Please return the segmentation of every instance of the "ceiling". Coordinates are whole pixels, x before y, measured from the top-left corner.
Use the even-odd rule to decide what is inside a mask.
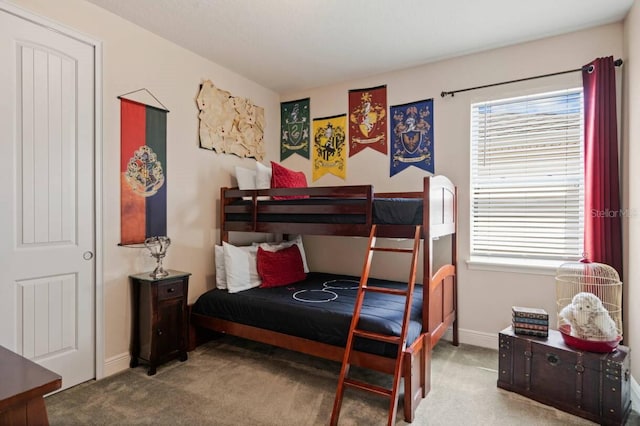
[[[406,68],[452,57],[564,33],[622,20],[635,0],[544,0],[526,1],[504,0],[201,0],[87,0],[278,93],[306,89]]]

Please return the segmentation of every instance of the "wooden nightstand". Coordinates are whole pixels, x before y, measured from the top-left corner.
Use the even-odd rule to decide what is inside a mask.
[[[181,361],[187,360],[187,343],[188,329],[187,306],[188,282],[190,273],[172,270],[168,270],[169,275],[162,278],[152,278],[149,272],[130,276],[132,287],[133,303],[133,315],[130,368],[138,367],[139,359],[149,364],[147,375],[154,375],[158,365],[171,359],[177,358]]]

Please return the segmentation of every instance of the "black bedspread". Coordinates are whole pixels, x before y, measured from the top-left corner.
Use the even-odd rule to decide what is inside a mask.
[[[354,306],[359,281],[358,277],[311,272],[305,281],[282,287],[261,289],[257,288],[231,294],[223,290],[213,289],[201,295],[193,306],[192,311],[194,313],[218,318],[338,346],[345,346]],[[369,292],[365,296],[359,328],[385,334],[400,335],[405,298],[400,296]],[[421,330],[422,302],[422,286],[416,284],[413,299],[413,303],[407,341],[409,345],[419,337]],[[357,339],[354,349],[389,357],[396,357],[397,346],[367,339]],[[369,278],[369,285],[397,288],[406,288],[406,284],[397,282]]]

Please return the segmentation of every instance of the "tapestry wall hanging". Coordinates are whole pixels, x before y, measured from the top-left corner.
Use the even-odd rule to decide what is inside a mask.
[[[145,239],[154,236],[167,236],[167,211],[166,206],[167,194],[166,131],[168,110],[151,106],[120,97],[121,111],[121,245],[143,243]]]
[[[263,143],[265,122],[264,109],[253,104],[249,99],[231,96],[229,92],[216,88],[212,82],[208,80],[202,83],[197,99],[197,103],[199,110],[199,127],[200,147],[206,149],[213,150],[219,153],[233,154],[242,157],[252,157],[260,161],[264,158],[265,152]]]
[[[433,99],[421,101],[390,107],[390,111],[392,135],[392,143],[390,159],[390,176],[393,176],[410,166],[415,166],[433,174],[434,172],[433,109]]]
[[[309,159],[310,135],[310,122],[309,115],[310,99],[307,98],[298,100],[285,102],[281,103],[281,141],[280,160],[283,160],[295,153],[300,155],[304,158]]]
[[[326,173],[330,173],[343,179],[346,179],[346,114],[320,118],[313,118],[313,128],[314,142],[312,164],[312,180],[314,181],[321,177]]]
[[[386,85],[373,88],[352,90],[349,91],[349,158],[368,147],[387,155],[387,102]]]

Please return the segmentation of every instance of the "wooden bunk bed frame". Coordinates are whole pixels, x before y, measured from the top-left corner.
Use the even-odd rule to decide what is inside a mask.
[[[453,344],[458,346],[456,264],[457,254],[457,189],[446,177],[442,176],[424,177],[423,192],[374,193],[371,185],[254,190],[239,190],[235,188],[221,188],[220,213],[222,241],[229,241],[229,231],[312,235],[369,236],[373,219],[372,205],[374,198],[421,198],[423,205],[422,235],[423,241],[423,329],[421,335],[404,351],[403,362],[404,395],[403,400],[404,419],[408,422],[413,422],[418,404],[430,391],[431,350],[451,326],[453,333]],[[234,322],[192,313],[190,318],[192,336],[197,336],[200,328],[228,334],[340,362],[343,358],[344,348]],[[361,216],[365,220],[360,224],[343,224],[276,222],[258,222],[258,216],[263,213],[278,214],[336,214]],[[262,205],[259,196],[307,195],[319,199],[352,198],[358,200],[348,205],[323,204],[299,206],[277,205]],[[393,375],[395,359],[353,350],[351,364]],[[449,235],[451,240],[451,262],[433,272],[433,240]],[[416,225],[378,225],[378,237],[401,238],[413,238]],[[252,219],[247,221],[227,220],[228,214],[243,214]],[[241,204],[236,202],[249,196],[252,202]]]

